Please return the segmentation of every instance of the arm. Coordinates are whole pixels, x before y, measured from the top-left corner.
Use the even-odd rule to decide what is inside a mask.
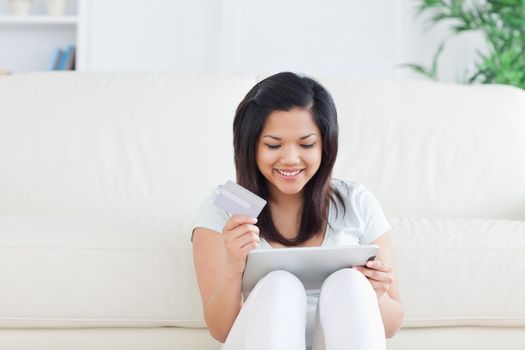
[[[356,268],[360,271],[367,277],[377,294],[379,306],[385,329],[386,338],[392,338],[400,328],[403,320],[404,314],[401,302],[396,278],[393,266],[392,250],[390,237],[388,232],[387,232],[371,243],[378,245],[380,249],[375,261],[367,263],[367,267]]]
[[[224,342],[242,306],[242,278],[247,254],[253,249],[259,241],[257,227],[251,224],[250,218],[232,217],[224,227],[223,234],[209,229],[201,228],[195,228],[193,236],[193,253],[195,268],[203,306],[205,320],[211,335],[220,342]]]

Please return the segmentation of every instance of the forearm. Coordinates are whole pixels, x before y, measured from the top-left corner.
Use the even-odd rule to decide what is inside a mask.
[[[385,293],[381,298],[379,302],[380,311],[384,325],[386,338],[390,338],[394,336],[400,328],[404,317],[404,312],[401,303],[397,300],[391,298],[389,294]]]
[[[223,272],[221,279],[217,288],[204,306],[204,314],[207,325],[211,335],[219,341],[224,342],[242,306],[242,276],[238,276],[232,275],[227,272]]]

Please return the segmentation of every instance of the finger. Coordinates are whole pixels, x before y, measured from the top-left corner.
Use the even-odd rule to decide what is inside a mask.
[[[374,261],[368,261],[366,265],[367,267],[385,272],[389,272],[392,271],[392,267],[389,263],[377,260],[372,260]]]
[[[225,239],[224,243],[228,250],[233,251],[237,251],[241,249],[242,247],[251,242],[254,242],[259,243],[260,239],[258,234],[254,232],[246,232],[235,238],[231,237]]]
[[[258,237],[259,233],[259,229],[257,226],[249,224],[243,224],[230,231],[225,231],[226,240],[227,239],[236,239],[247,233],[251,232],[257,235]]]
[[[254,224],[257,222],[257,218],[250,217],[244,216],[234,215],[228,220],[224,227],[224,230],[228,230],[228,231],[232,230],[238,226],[244,224]]]
[[[358,267],[357,270],[364,274],[367,277],[374,280],[382,282],[389,282],[390,280],[390,275],[389,273],[381,272],[377,270],[372,269],[363,267]]]
[[[371,278],[365,276],[374,290],[379,294],[382,294],[387,292],[390,286],[390,284],[386,282],[378,281],[375,280]]]
[[[248,234],[232,242],[225,242],[225,247],[227,251],[228,256],[233,256],[236,260],[240,258],[245,259],[247,254],[253,249],[257,247],[259,243],[259,239],[258,236],[252,234]]]
[[[388,285],[382,282],[380,282],[373,280],[369,279],[369,281],[372,286],[375,290],[384,290],[386,291],[388,287]]]
[[[251,251],[257,248],[258,243],[254,242],[251,242],[243,247],[242,250],[243,254],[245,254],[247,258],[247,256],[249,253]]]
[[[258,237],[248,237],[242,240],[237,240],[234,245],[230,245],[229,250],[232,254],[233,256],[242,257],[246,257],[249,252],[257,247],[259,243],[259,241]]]
[[[243,249],[246,246],[251,244],[252,243],[256,243],[257,245],[260,241],[260,240],[259,236],[253,233],[246,233],[246,234],[237,239],[237,242],[239,249]]]

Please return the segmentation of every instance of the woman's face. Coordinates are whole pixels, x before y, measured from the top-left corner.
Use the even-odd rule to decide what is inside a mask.
[[[274,199],[278,196],[285,195],[295,195],[301,193],[305,185],[315,174],[320,166],[322,154],[322,140],[320,131],[314,121],[313,117],[309,111],[299,108],[294,108],[288,111],[274,111],[268,117],[257,146],[257,152],[256,159],[258,168],[268,182],[270,194]]]

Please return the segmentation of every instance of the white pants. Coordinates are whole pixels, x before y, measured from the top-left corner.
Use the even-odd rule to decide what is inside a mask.
[[[259,281],[244,304],[221,350],[302,350],[306,349],[305,338],[306,314],[306,292],[301,282],[293,275],[284,271],[274,271]],[[317,307],[313,345],[313,350],[386,350],[386,345],[384,328],[375,292],[365,276],[357,270],[348,268],[335,272],[325,280],[321,289]]]

